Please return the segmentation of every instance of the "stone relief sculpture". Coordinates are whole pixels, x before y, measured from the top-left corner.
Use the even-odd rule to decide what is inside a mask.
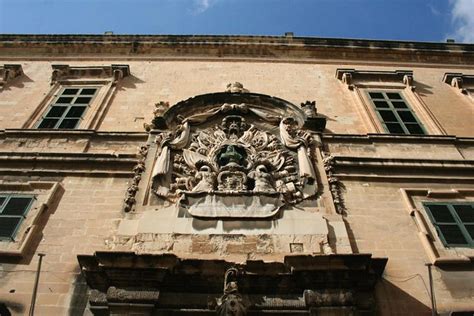
[[[222,296],[217,301],[216,314],[219,316],[243,316],[247,315],[247,308],[244,300],[239,292],[238,283],[236,279],[239,272],[236,268],[231,268],[226,271],[224,278],[224,292]]]
[[[255,183],[253,191],[256,192],[269,192],[274,191],[273,179],[272,175],[268,172],[266,167],[262,164],[263,165],[258,165],[255,169],[255,171],[250,172],[249,175],[250,178],[254,179]]]
[[[192,188],[193,193],[194,192],[211,192],[215,189],[216,177],[215,173],[212,171],[211,167],[207,165],[203,165],[196,174],[195,179],[195,180],[199,181],[196,186]]]
[[[230,103],[224,102],[187,115],[174,115],[174,128],[157,135],[158,152],[152,173],[152,189],[156,196],[177,204],[192,216],[207,218],[219,218],[236,217],[262,218],[274,216],[283,205],[292,205],[317,194],[317,180],[311,156],[313,141],[311,133],[301,128],[305,113],[295,106],[298,115],[288,116],[269,107],[245,103]],[[251,95],[244,92],[240,94],[226,94],[233,98],[238,98],[242,95]]]

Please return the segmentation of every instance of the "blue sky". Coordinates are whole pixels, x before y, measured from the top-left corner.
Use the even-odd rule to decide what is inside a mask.
[[[453,38],[460,42],[474,42],[474,0],[0,0],[0,33],[71,34],[101,34],[105,31],[112,31],[116,34],[205,34],[280,35],[291,30],[297,36],[380,39],[417,41],[444,41],[448,38]]]

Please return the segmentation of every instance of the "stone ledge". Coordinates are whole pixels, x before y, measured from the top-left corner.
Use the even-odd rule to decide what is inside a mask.
[[[365,142],[369,143],[374,142],[401,143],[431,143],[435,144],[440,143],[448,143],[452,144],[459,143],[465,143],[474,145],[474,137],[459,137],[452,135],[404,135],[382,134],[323,134],[322,137],[324,142],[328,142],[335,141],[339,142],[344,141],[348,143],[353,142]]]
[[[193,57],[206,56],[221,59],[227,57],[244,57],[249,58],[270,57],[276,60],[281,58],[310,59],[320,58],[327,59],[397,61],[409,61],[413,63],[427,62],[437,64],[443,63],[462,64],[471,64],[474,57],[474,45],[453,43],[432,43],[344,39],[299,37],[261,36],[209,36],[167,35],[0,35],[1,55],[5,57],[42,57],[54,58],[53,49],[57,56],[70,55],[78,55],[82,58],[93,55],[101,58],[113,56],[123,57],[126,53],[127,59],[146,56],[184,56]]]
[[[138,160],[136,155],[128,154],[109,154],[87,153],[64,153],[24,152],[20,153],[4,152],[0,152],[0,174],[31,174],[40,175],[53,174],[57,175],[72,174],[105,175],[130,176],[134,174],[133,169]]]
[[[146,141],[149,133],[141,132],[133,132],[111,131],[111,132],[91,130],[81,130],[77,129],[71,130],[64,130],[42,129],[6,129],[4,130],[0,130],[0,137],[11,136],[19,137],[26,136],[32,137],[57,136],[62,138],[69,137],[75,137],[79,136],[88,137],[93,137],[106,138],[111,137],[123,139],[124,138],[137,138],[141,141]]]
[[[440,160],[436,159],[424,159],[402,158],[390,158],[368,157],[338,156],[333,156],[335,165],[343,167],[374,167],[397,168],[444,168],[466,169],[471,171],[474,170],[474,160],[448,160],[444,159]]]

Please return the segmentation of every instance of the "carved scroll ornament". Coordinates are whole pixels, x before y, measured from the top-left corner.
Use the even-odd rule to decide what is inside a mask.
[[[279,117],[261,109],[244,104],[229,104],[225,103],[207,111],[184,118],[174,130],[160,134],[156,140],[159,150],[152,174],[154,180],[153,189],[157,196],[176,203],[191,215],[198,217],[237,217],[264,218],[274,216],[283,205],[295,204],[315,194],[317,190],[315,182],[316,176],[311,158],[312,135],[300,129],[298,121],[290,117]]]

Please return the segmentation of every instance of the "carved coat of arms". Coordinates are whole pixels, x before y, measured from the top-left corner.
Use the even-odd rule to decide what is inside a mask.
[[[311,151],[313,140],[311,133],[300,128],[304,112],[295,111],[300,117],[287,112],[250,103],[224,103],[214,102],[199,113],[191,112],[187,115],[175,115],[173,127],[158,135],[156,139],[159,149],[152,173],[153,184],[152,191],[157,197],[176,203],[191,216],[202,218],[264,218],[275,216],[284,205],[293,205],[316,194],[317,190],[317,181]]]

